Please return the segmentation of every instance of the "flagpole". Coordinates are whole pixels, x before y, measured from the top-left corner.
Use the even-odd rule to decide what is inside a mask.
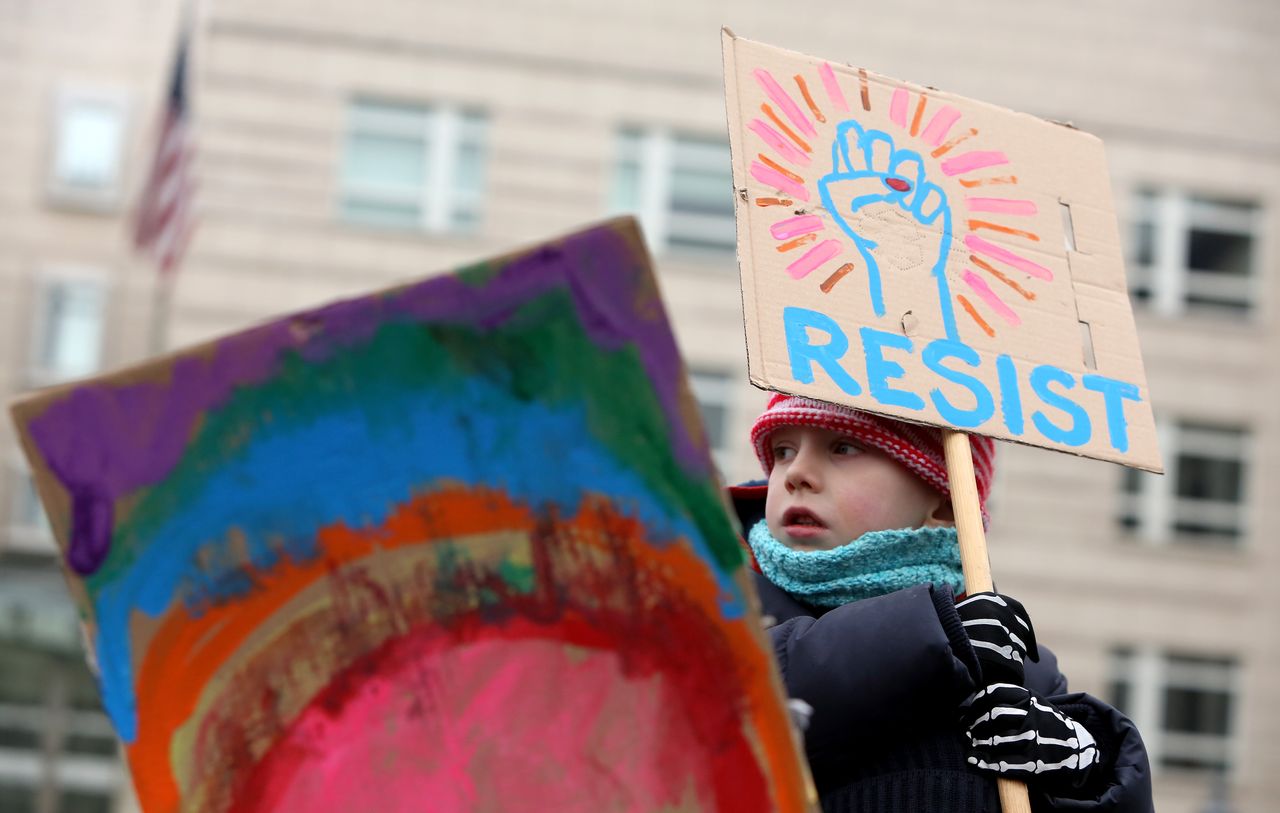
[[[179,13],[176,49],[152,163],[139,206],[133,244],[156,264],[145,350],[151,357],[167,352],[177,272],[187,245],[193,224],[189,209],[192,184],[188,165],[190,160],[189,107],[190,46],[194,30],[196,8],[191,0],[184,0]]]

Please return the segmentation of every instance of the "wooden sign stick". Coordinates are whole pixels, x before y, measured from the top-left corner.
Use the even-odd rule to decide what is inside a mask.
[[[969,439],[965,432],[942,428],[944,450],[966,590],[969,595],[994,590]],[[1025,784],[1017,780],[997,778],[998,792],[1003,813],[1030,813],[1031,809]]]

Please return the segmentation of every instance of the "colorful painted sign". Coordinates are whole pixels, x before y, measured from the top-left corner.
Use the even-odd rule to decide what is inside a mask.
[[[725,31],[724,56],[750,374],[757,386],[816,397],[908,419],[1160,471],[1153,416],[1127,291],[1102,142],[1070,127],[735,37]]]
[[[435,279],[291,316],[136,369],[34,395],[12,408],[85,618],[107,710],[123,742],[144,811],[579,810],[795,811],[805,809],[807,781],[702,430],[638,230],[629,218]]]

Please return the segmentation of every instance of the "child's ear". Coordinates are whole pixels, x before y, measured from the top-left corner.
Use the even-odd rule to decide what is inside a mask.
[[[951,501],[949,498],[939,496],[939,501],[924,523],[924,527],[950,527],[955,525],[955,516]]]

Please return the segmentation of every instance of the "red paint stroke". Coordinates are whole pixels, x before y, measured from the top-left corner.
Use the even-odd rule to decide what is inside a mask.
[[[909,191],[911,187],[910,183],[904,179],[893,177],[885,178],[885,184],[896,191],[903,192]]]
[[[683,698],[674,707],[693,725],[711,725],[699,741],[703,764],[693,774],[715,797],[718,810],[755,809],[729,786],[741,780],[761,804],[798,811],[805,781],[795,765],[786,719],[774,699],[768,655],[748,622],[723,620],[711,571],[684,542],[653,546],[643,525],[599,500],[586,499],[574,517],[539,515],[497,491],[448,487],[420,496],[397,509],[382,526],[358,529],[338,525],[323,530],[316,541],[321,554],[309,562],[284,561],[272,570],[255,573],[254,592],[193,617],[178,604],[161,617],[142,654],[138,671],[139,735],[127,752],[143,809],[168,812],[187,807],[210,811],[251,809],[254,787],[304,788],[288,779],[289,758],[296,726],[323,707],[342,720],[341,684],[408,636],[436,634],[464,649],[471,641],[544,639],[589,648],[586,627],[625,643],[617,655],[629,680],[655,680]],[[438,543],[464,551],[469,536],[498,533],[523,539],[533,558],[533,583],[521,585],[495,562],[470,556],[447,568],[448,553],[431,553]],[[372,735],[363,745],[370,760],[395,744]],[[755,780],[735,742],[754,741]],[[450,725],[451,716],[443,706],[434,711],[435,725]],[[716,687],[714,699],[698,693],[694,683]],[[304,773],[322,778],[323,759]],[[665,652],[680,660],[674,665],[659,660]],[[586,672],[588,689],[602,673]],[[589,771],[585,756],[573,770]],[[261,635],[269,619],[272,637]]]
[[[552,625],[519,618],[497,627],[476,616],[450,629],[424,627],[394,640],[348,667],[314,700],[256,766],[231,808],[241,813],[273,813],[296,810],[311,813],[411,809],[415,801],[430,800],[431,811],[515,810],[686,809],[692,795],[696,809],[746,813],[772,810],[762,773],[733,711],[720,696],[724,675],[709,658],[689,657],[707,644],[680,623],[639,636],[630,618],[566,613]]]

